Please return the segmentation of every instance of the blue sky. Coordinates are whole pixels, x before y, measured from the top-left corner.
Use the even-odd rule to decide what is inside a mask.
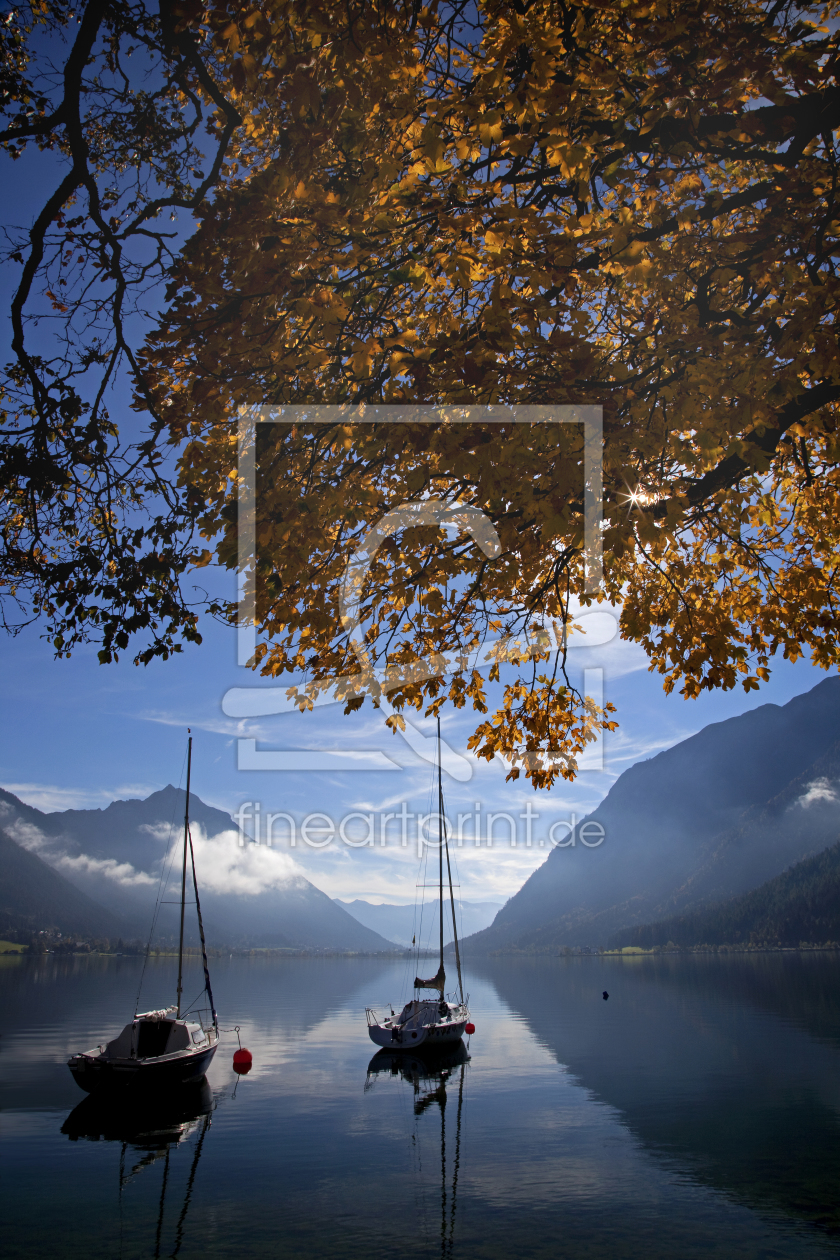
[[[0,783],[28,803],[45,810],[102,807],[117,798],[142,797],[182,778],[188,724],[195,736],[193,786],[202,799],[233,814],[243,803],[260,804],[262,840],[268,812],[288,813],[297,825],[314,812],[324,813],[336,828],[348,813],[373,814],[374,844],[355,847],[335,837],[322,847],[307,846],[298,834],[292,851],[285,820],[275,822],[274,847],[286,848],[306,877],[334,897],[413,902],[418,868],[417,824],[394,818],[382,827],[382,813],[417,815],[431,810],[432,767],[389,731],[370,705],[348,718],[336,704],[305,715],[294,712],[248,720],[226,716],[222,706],[230,688],[268,684],[237,664],[235,632],[208,621],[204,643],[167,662],[135,667],[128,654],[117,664],[99,666],[93,647],[58,662],[35,628],[1,642],[6,719],[0,740]],[[614,640],[570,652],[572,680],[582,681],[583,669],[603,669],[604,697],[616,705],[620,729],[605,739],[602,770],[585,770],[573,784],[561,782],[550,792],[535,793],[524,779],[506,784],[503,763],[478,763],[467,754],[466,742],[475,725],[470,711],[445,714],[443,735],[453,752],[467,759],[469,780],[444,777],[447,811],[455,827],[457,814],[464,813],[454,851],[464,899],[505,901],[547,856],[549,828],[559,820],[579,819],[603,797],[622,770],[712,723],[767,702],[782,704],[820,682],[826,675],[807,663],[779,663],[762,691],[718,693],[693,701],[665,695],[639,647]],[[253,739],[257,750],[339,750],[353,770],[239,770],[242,740]],[[494,845],[486,847],[486,816],[496,811],[511,816],[519,843],[510,845],[510,825],[499,819],[491,825]],[[365,840],[370,824],[364,816],[345,824],[345,837]],[[395,765],[391,770],[364,769],[371,752]],[[474,845],[476,802],[480,805],[482,845]],[[323,841],[328,822],[310,822],[310,834]],[[434,734],[431,720],[418,725],[426,735]]]

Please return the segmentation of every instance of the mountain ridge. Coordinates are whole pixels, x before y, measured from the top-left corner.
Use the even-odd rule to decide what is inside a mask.
[[[0,830],[0,936],[24,937],[42,932],[57,933],[63,935],[108,938],[131,934],[131,925],[85,895],[35,854],[29,852]]]
[[[257,845],[242,835],[229,815],[205,803],[191,791],[190,806],[203,914],[209,942],[237,946],[343,950],[373,953],[394,951],[394,943],[362,924],[309,881],[282,852]],[[148,797],[112,802],[104,809],[43,812],[0,788],[0,833],[39,860],[106,913],[120,920],[121,933],[146,936],[157,896],[161,868],[182,825],[187,793],[170,785]],[[177,909],[164,904],[158,921],[161,934],[171,938],[177,929]],[[197,943],[197,930],[190,927],[188,942]]]
[[[828,846],[838,828],[838,795],[830,787],[812,800],[806,829],[775,818],[771,844],[762,845],[770,828],[766,811],[772,801],[801,779],[803,795],[830,762],[840,776],[840,677],[831,677],[782,706],[768,704],[705,728],[680,743],[628,768],[614,783],[604,799],[581,823],[599,821],[605,829],[605,844],[593,850],[578,846],[555,849],[483,932],[466,938],[464,950],[476,954],[514,949],[547,949],[565,945],[601,945],[618,930],[663,916],[660,907],[678,908],[692,901],[742,893],[777,874],[792,862]]]

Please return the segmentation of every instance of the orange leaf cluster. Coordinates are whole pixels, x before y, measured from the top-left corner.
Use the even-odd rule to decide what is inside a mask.
[[[420,404],[459,408],[597,404],[604,406],[604,597],[622,604],[622,633],[644,645],[667,688],[756,687],[775,652],[837,664],[838,316],[838,4],[794,10],[735,0],[679,9],[661,0],[581,5],[483,3],[475,7],[380,2],[352,15],[336,4],[271,0],[246,16],[232,5],[209,10],[247,128],[224,187],[173,274],[169,309],[146,354],[183,454],[183,478],[205,501],[204,529],[223,563],[236,565],[236,421],[243,405],[342,404],[349,424],[261,425],[257,434],[258,502],[257,611],[263,639],[255,662],[269,675],[305,671],[311,688],[357,673],[360,689],[383,677],[392,706],[488,705],[476,660],[509,679],[497,714],[478,727],[471,746],[546,785],[575,771],[575,756],[609,719],[571,688],[560,656],[540,636],[556,623],[560,641],[584,592],[582,435],[572,426],[464,423],[351,425],[355,408]],[[397,505],[433,497],[480,508],[495,524],[502,548],[491,561],[464,536],[411,526],[379,549],[362,594],[363,664],[339,613],[345,564],[368,527]],[[412,676],[412,667],[435,657],[450,678]]]

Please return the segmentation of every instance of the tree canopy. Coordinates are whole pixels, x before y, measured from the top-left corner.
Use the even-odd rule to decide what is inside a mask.
[[[604,597],[621,605],[621,633],[643,645],[667,688],[758,687],[775,654],[837,664],[837,249],[838,8],[727,0],[689,7],[666,2],[358,3],[267,0],[259,5],[215,4],[182,19],[225,96],[215,118],[234,117],[214,194],[193,207],[201,225],[169,268],[168,310],[138,361],[137,407],[146,407],[181,455],[178,497],[210,544],[199,561],[237,565],[237,421],[243,405],[343,404],[347,421],[264,425],[258,429],[257,618],[261,634],[255,662],[269,676],[306,675],[300,705],[337,676],[360,676],[355,708],[376,671],[395,710],[470,704],[483,715],[490,704],[482,673],[466,660],[490,639],[508,636],[489,672],[505,683],[497,712],[480,720],[471,744],[484,757],[499,752],[541,786],[575,770],[575,756],[607,717],[584,702],[545,636],[594,599],[584,584],[583,437],[578,427],[501,423],[352,423],[358,406],[422,404],[461,409],[600,404],[604,412]],[[346,564],[371,526],[399,505],[431,499],[481,510],[494,524],[501,546],[491,559],[467,537],[416,524],[382,543],[362,591],[363,651],[340,617]],[[448,677],[416,678],[411,665],[436,654],[449,660]]]
[[[12,360],[5,370],[0,401],[0,580],[4,625],[13,629],[29,616],[41,616],[59,654],[90,637],[102,644],[102,660],[110,660],[137,631],[144,636],[141,660],[179,650],[181,637],[200,641],[196,614],[181,592],[180,579],[188,563],[195,504],[176,485],[171,455],[161,437],[168,432],[150,392],[136,352],[155,310],[156,295],[184,237],[183,216],[199,207],[219,180],[232,133],[242,122],[218,81],[211,48],[196,23],[203,11],[190,0],[151,7],[138,0],[90,0],[76,7],[60,0],[18,4],[0,24],[0,147],[6,160],[6,176],[17,188],[12,221],[5,225],[2,258],[11,289],[8,313]],[[133,388],[142,417],[133,423],[128,405]]]

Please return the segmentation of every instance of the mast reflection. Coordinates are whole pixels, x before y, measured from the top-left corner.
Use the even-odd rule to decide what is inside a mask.
[[[423,1114],[437,1106],[440,1112],[440,1253],[443,1259],[453,1255],[458,1183],[460,1169],[462,1116],[465,1068],[471,1058],[463,1042],[459,1041],[451,1051],[418,1053],[380,1051],[372,1058],[368,1066],[365,1087],[366,1092],[376,1084],[378,1079],[399,1078],[412,1086],[414,1096],[415,1140],[417,1132],[417,1121]],[[457,1103],[454,1148],[451,1161],[451,1179],[448,1175],[446,1118],[447,1089],[457,1081]]]
[[[125,1186],[147,1168],[163,1159],[163,1167],[155,1233],[154,1258],[160,1257],[164,1225],[171,1151],[198,1131],[198,1136],[175,1229],[173,1249],[167,1254],[176,1258],[183,1242],[184,1228],[204,1143],[211,1121],[214,1093],[205,1078],[193,1085],[183,1086],[169,1093],[130,1089],[95,1091],[84,1099],[65,1120],[61,1130],[70,1140],[111,1141],[120,1143],[119,1178],[119,1214],[122,1221],[122,1197]]]

